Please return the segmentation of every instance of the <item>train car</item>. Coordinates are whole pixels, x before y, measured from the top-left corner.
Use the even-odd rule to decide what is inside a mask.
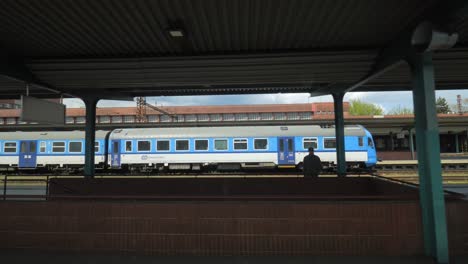
[[[48,171],[56,171],[77,170],[82,169],[84,162],[84,155],[85,135],[84,131],[34,132],[0,132],[0,167],[4,170],[23,170],[44,169]],[[99,166],[105,167],[107,155],[107,142],[106,138],[110,132],[107,131],[96,131],[95,152],[95,163]]]
[[[112,131],[109,137],[109,150],[108,165],[115,169],[126,168],[132,170],[146,171],[159,170],[202,170],[208,168],[219,170],[234,170],[250,168],[283,168],[300,167],[309,147],[314,147],[316,153],[326,165],[336,164],[336,148],[335,129],[312,126],[249,126],[227,127],[192,127],[119,129]],[[371,134],[363,126],[345,126],[345,140],[346,160],[349,167],[373,167],[376,163],[376,153],[374,144]]]

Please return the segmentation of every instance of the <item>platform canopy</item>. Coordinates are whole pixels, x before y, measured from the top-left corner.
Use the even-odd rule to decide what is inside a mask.
[[[398,51],[389,55],[387,51],[423,21],[429,21],[449,32],[458,32],[459,36],[456,46],[450,50],[437,52],[434,56],[437,89],[465,89],[468,84],[468,0],[397,0],[387,1],[365,0],[348,1],[318,0],[203,0],[199,1],[181,0],[150,1],[146,0],[83,1],[46,0],[40,1],[16,0],[2,0],[0,7],[0,98],[17,98],[26,92],[26,83],[30,84],[29,94],[38,97],[81,96],[95,95],[104,98],[141,96],[261,93],[278,93],[311,92],[317,95],[353,88],[362,91],[381,91],[410,89],[410,74],[405,64],[395,64],[400,59]],[[391,65],[392,69],[362,85],[353,87],[357,82]]]

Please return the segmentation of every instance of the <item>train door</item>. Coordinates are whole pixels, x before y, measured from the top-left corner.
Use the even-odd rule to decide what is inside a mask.
[[[18,166],[20,168],[35,168],[36,166],[37,154],[37,142],[35,141],[20,141],[19,163]]]
[[[120,157],[120,141],[118,140],[112,140],[111,143],[111,167],[120,167],[121,163]]]
[[[370,136],[367,138],[368,142],[368,156],[367,163],[370,164],[375,164],[377,161],[377,156],[375,147],[374,142],[371,136]]]
[[[279,137],[278,140],[278,165],[294,165],[295,163],[294,137]]]

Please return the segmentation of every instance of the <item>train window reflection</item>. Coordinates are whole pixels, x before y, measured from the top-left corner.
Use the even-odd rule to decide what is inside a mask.
[[[287,139],[288,145],[288,152],[293,152],[293,143],[292,139]]]
[[[268,140],[266,139],[254,139],[254,149],[257,150],[264,150],[268,149]]]
[[[330,148],[328,149],[332,148],[335,149],[336,147],[336,139],[334,138],[325,138],[324,141],[324,148]]]
[[[151,142],[149,141],[138,141],[137,147],[139,152],[148,151],[150,151],[151,147]]]
[[[82,152],[82,142],[69,142],[69,152],[74,153],[78,153]]]
[[[7,153],[16,153],[17,149],[17,143],[15,142],[5,142],[4,145],[4,152]]]
[[[234,150],[247,150],[248,146],[247,145],[247,139],[234,139]]]
[[[217,151],[223,150],[227,150],[228,148],[228,143],[227,139],[215,139],[214,142],[214,146],[215,150],[219,150]]]
[[[195,150],[199,151],[208,150],[208,140],[204,139],[200,139],[202,140],[195,140]]]
[[[170,147],[170,143],[169,140],[158,140],[157,143],[157,151],[169,151]]]
[[[185,151],[189,150],[189,141],[187,140],[176,140],[176,151]]]
[[[53,142],[52,145],[52,152],[57,153],[61,153],[65,152],[65,142]]]
[[[30,151],[31,153],[35,153],[36,151],[36,144],[38,144],[34,141],[33,141],[31,142],[30,143]]]
[[[100,145],[98,141],[95,141],[95,143],[94,147],[95,153],[98,153],[100,150]]]
[[[119,152],[119,142],[117,141],[115,141],[114,140],[112,149],[114,154],[118,154]]]
[[[304,138],[303,141],[303,149],[308,150],[308,148],[313,147],[315,149],[317,149],[318,145],[317,142],[317,138]]]
[[[27,142],[23,141],[23,143],[22,141],[20,147],[20,151],[21,153],[25,153],[29,152],[27,150]]]
[[[285,140],[281,139],[279,141],[279,150],[280,152],[284,152],[284,141]]]
[[[132,152],[133,148],[132,143],[132,141],[126,141],[125,144],[126,148],[125,146],[125,151],[128,152]]]
[[[46,151],[46,143],[45,141],[41,141],[40,143],[39,150],[40,153],[45,153]]]

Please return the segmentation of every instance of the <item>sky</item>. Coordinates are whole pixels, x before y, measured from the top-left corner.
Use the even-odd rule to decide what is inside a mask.
[[[162,97],[147,97],[147,102],[154,105],[161,106],[182,106],[205,105],[221,105],[244,104],[288,104],[301,103],[324,102],[334,102],[331,96],[325,96],[311,97],[305,92],[300,94],[273,94],[251,95],[228,95],[206,96],[184,96]],[[398,92],[353,92],[346,94],[344,100],[346,101],[358,99],[365,102],[377,104],[387,113],[393,109],[400,107],[413,108],[412,93],[408,91],[402,91]],[[456,105],[456,98],[459,93],[463,99],[468,98],[468,89],[463,90],[456,90],[436,91],[436,97],[444,97],[448,101],[449,105]],[[100,100],[97,107],[115,107],[136,106],[136,101],[131,101]],[[70,108],[75,107],[84,107],[83,102],[79,99],[64,99],[64,103]]]

